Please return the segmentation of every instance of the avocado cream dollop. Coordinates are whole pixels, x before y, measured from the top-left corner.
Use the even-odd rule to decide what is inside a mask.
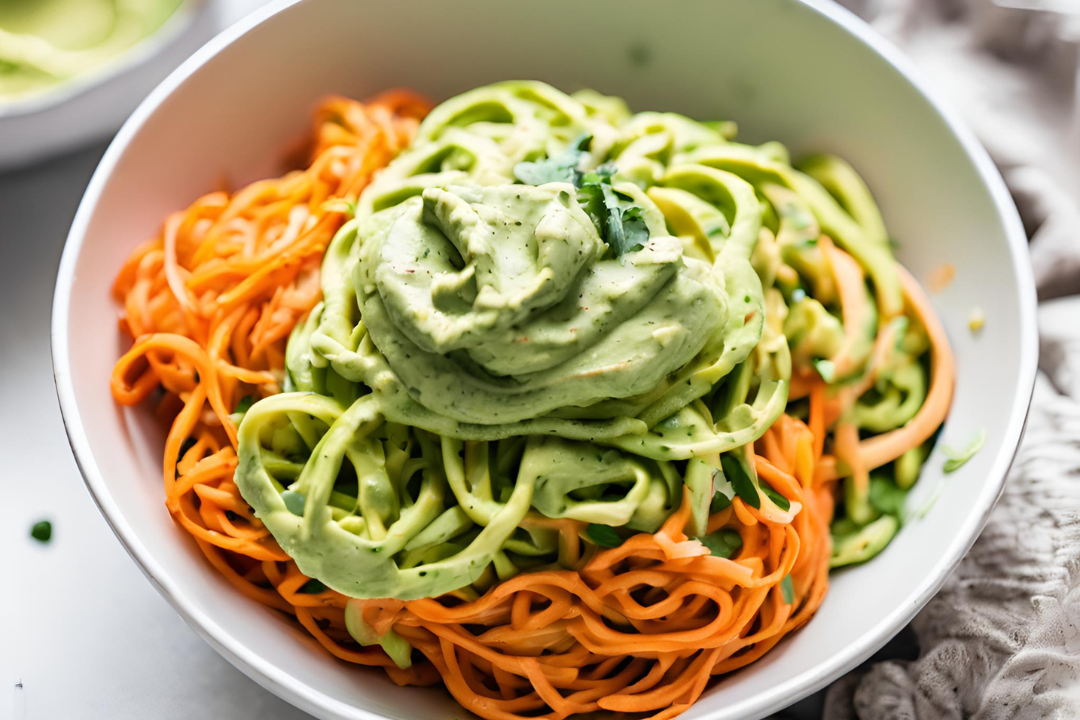
[[[725,316],[722,288],[703,261],[683,257],[681,241],[667,234],[661,218],[654,223],[654,234],[643,247],[620,258],[604,257],[605,246],[591,220],[576,200],[573,185],[552,182],[538,187],[518,185],[433,187],[363,224],[355,283],[362,317],[372,340],[413,399],[431,411],[463,423],[502,424],[538,417],[563,407],[584,407],[606,398],[623,398],[651,391],[669,373],[690,362]],[[343,364],[342,373],[371,386],[378,381],[374,374]]]

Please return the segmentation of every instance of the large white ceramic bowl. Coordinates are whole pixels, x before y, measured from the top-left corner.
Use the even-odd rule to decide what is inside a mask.
[[[672,109],[699,118],[735,118],[749,140],[780,139],[797,154],[812,150],[836,152],[853,162],[876,193],[904,263],[920,278],[944,262],[959,268],[955,283],[933,298],[959,356],[959,383],[943,441],[964,446],[983,427],[988,435],[987,447],[959,471],[945,478],[935,453],[917,487],[915,505],[941,491],[925,518],[910,522],[881,556],[865,565],[834,574],[830,592],[816,618],[757,663],[717,683],[686,716],[686,720],[758,718],[814,691],[869,656],[901,628],[938,589],[975,539],[997,498],[1021,434],[1036,371],[1035,297],[1023,230],[1001,180],[982,149],[950,113],[922,88],[899,53],[840,8],[788,0],[546,0],[542,1],[306,0],[276,3],[212,41],[155,90],[128,121],[101,162],[77,214],[60,267],[53,319],[54,364],[59,395],[73,448],[92,494],[111,526],[150,580],[203,637],[244,672],[272,691],[321,718],[425,720],[463,716],[443,690],[398,689],[380,674],[337,662],[279,616],[240,595],[207,565],[187,535],[172,524],[164,506],[160,475],[161,438],[147,411],[122,411],[109,396],[108,377],[114,361],[128,343],[119,333],[109,284],[131,248],[157,230],[166,214],[216,186],[223,175],[238,184],[273,172],[283,150],[307,129],[313,104],[328,92],[360,97],[394,86],[410,86],[439,99],[500,78],[536,78],[570,91],[585,86],[625,97],[635,109]],[[975,305],[987,312],[987,325],[979,336],[968,331],[967,320]]]

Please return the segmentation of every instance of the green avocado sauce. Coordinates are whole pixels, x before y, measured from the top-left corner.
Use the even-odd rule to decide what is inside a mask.
[[[568,95],[539,82],[507,82],[473,90],[442,103],[422,122],[415,141],[378,175],[327,250],[322,270],[323,302],[294,331],[287,350],[288,392],[261,400],[246,410],[240,427],[237,484],[273,535],[305,574],[350,597],[416,599],[454,592],[474,595],[522,571],[564,565],[557,534],[543,519],[573,518],[611,547],[635,532],[654,532],[689,497],[693,535],[705,536],[710,507],[737,494],[753,504],[787,502],[759,482],[744,450],[784,412],[792,370],[789,335],[803,364],[839,351],[843,330],[833,296],[798,302],[781,262],[812,279],[821,271],[821,255],[803,240],[807,229],[830,228],[839,243],[868,268],[881,306],[899,303],[889,247],[864,230],[876,221],[857,193],[847,199],[863,218],[857,222],[822,183],[845,183],[844,167],[817,160],[811,177],[792,168],[778,143],[757,147],[733,143],[729,125],[703,124],[673,113],[630,113],[622,101],[589,92]],[[910,395],[921,387],[906,363],[895,359],[898,396],[883,388],[883,406],[859,408],[872,423],[907,415]],[[379,638],[355,621],[364,644],[383,643],[404,660],[399,638]]]

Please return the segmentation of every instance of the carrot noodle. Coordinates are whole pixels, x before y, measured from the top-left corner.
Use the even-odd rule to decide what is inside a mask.
[[[462,706],[488,720],[553,719],[604,710],[664,720],[689,709],[714,677],[751,664],[810,619],[826,595],[832,547],[830,531],[839,479],[847,478],[865,496],[870,472],[930,439],[949,409],[956,372],[944,330],[914,278],[899,270],[907,314],[925,330],[930,346],[930,377],[926,400],[912,419],[899,428],[863,440],[850,416],[857,399],[871,388],[897,340],[895,327],[882,322],[866,366],[850,355],[873,312],[863,267],[822,235],[820,243],[842,303],[844,339],[836,370],[864,375],[834,387],[806,367],[793,370],[790,399],[807,398],[806,421],[784,414],[753,445],[748,455],[757,475],[789,503],[786,510],[770,502],[756,509],[739,497],[708,517],[707,532],[735,531],[743,543],[729,558],[716,556],[688,532],[691,508],[688,489],[677,511],[654,534],[638,533],[611,550],[587,544],[583,523],[529,514],[522,523],[558,533],[559,569],[537,569],[498,583],[479,596],[472,590],[415,601],[351,599],[305,577],[242,498],[233,478],[237,465],[237,429],[232,413],[244,397],[254,400],[283,391],[288,334],[321,299],[319,272],[326,246],[373,175],[410,142],[430,104],[418,95],[396,90],[363,103],[331,96],[316,110],[309,166],[237,191],[209,193],[167,219],[159,235],[137,247],[120,270],[113,289],[124,310],[119,325],[135,342],[114,366],[110,385],[117,402],[132,406],[152,398],[169,429],[162,457],[166,508],[226,581],[253,600],[292,616],[327,651],[344,662],[381,667],[397,685],[444,685]],[[392,630],[418,651],[411,667],[402,670],[379,645],[361,646],[349,635],[343,616],[349,602],[362,604],[362,617],[380,636]]]
[[[601,710],[646,713],[655,718],[670,717],[688,708],[706,688],[710,678],[753,662],[787,634],[804,624],[819,606],[827,590],[833,486],[815,482],[814,438],[805,423],[785,415],[756,443],[756,471],[801,511],[776,522],[758,512],[749,526],[728,508],[709,517],[708,530],[732,529],[742,537],[743,547],[730,558],[713,557],[698,541],[685,535],[691,507],[687,498],[656,534],[637,534],[617,548],[599,551],[575,570],[537,571],[505,580],[471,603],[439,598],[403,602],[365,601],[365,619],[375,628],[392,628],[421,652],[438,671],[451,693],[464,707],[487,719],[504,720],[532,717],[555,718]],[[790,578],[791,602],[784,600],[784,578]]]
[[[379,648],[354,650],[341,620],[341,607],[330,600],[330,593],[300,594],[298,589],[308,581],[251,511],[232,479],[236,466],[236,426],[229,415],[245,395],[255,399],[282,391],[286,339],[293,328],[320,299],[319,267],[327,244],[346,218],[347,201],[355,202],[374,174],[408,144],[430,106],[426,100],[409,92],[391,91],[365,104],[334,96],[324,101],[316,112],[309,168],[255,183],[235,193],[213,192],[167,219],[159,235],[137,247],[124,264],[114,284],[114,294],[124,309],[120,325],[136,342],[115,365],[110,386],[117,402],[135,406],[162,389],[158,412],[169,424],[162,467],[167,506],[175,521],[195,538],[199,548],[230,583],[260,603],[293,614],[329,650],[349,661],[377,665],[394,665]],[[429,683],[437,681],[429,671],[408,672],[393,668],[396,679]]]
[[[904,268],[899,268],[901,283],[907,305],[922,324],[929,336],[931,351],[931,376],[930,387],[924,402],[918,413],[904,426],[862,441],[859,448],[862,462],[867,468],[876,468],[899,457],[906,451],[921,444],[931,437],[944,420],[950,406],[956,379],[955,361],[944,330],[925,293],[914,278]]]

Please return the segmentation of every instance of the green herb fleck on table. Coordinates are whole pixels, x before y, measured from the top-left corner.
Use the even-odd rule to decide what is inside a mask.
[[[43,520],[36,523],[32,526],[30,534],[32,538],[42,543],[47,543],[51,540],[52,534],[52,525],[50,521],[46,520]]]

